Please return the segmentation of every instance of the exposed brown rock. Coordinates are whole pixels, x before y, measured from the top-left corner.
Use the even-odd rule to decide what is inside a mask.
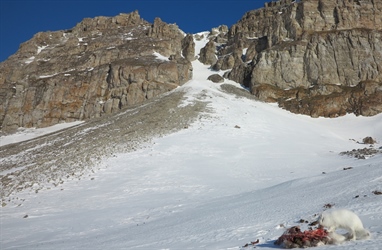
[[[115,17],[106,17],[86,18],[70,30],[38,33],[30,40],[22,44],[17,52],[0,65],[0,124],[2,132],[10,132],[19,127],[41,127],[48,126],[61,122],[87,119],[101,116],[105,114],[118,111],[123,107],[139,103],[173,89],[192,78],[192,68],[190,62],[182,57],[182,42],[184,35],[176,25],[170,25],[165,23],[158,18],[151,24],[141,19],[137,11],[129,14],[121,14]]]
[[[210,75],[208,78],[208,80],[209,80],[215,83],[220,83],[224,82],[224,78],[218,74],[212,74],[214,75]]]
[[[218,46],[222,44],[226,44],[227,43],[227,39],[228,27],[229,26],[223,25],[218,26],[220,27],[212,28],[208,36],[209,39],[214,41],[217,46]]]
[[[324,116],[325,117],[335,117],[351,113],[364,116],[371,116],[382,112],[382,93],[380,90],[382,84],[370,82],[363,82],[354,87],[338,86],[322,85],[307,89],[300,89],[300,91],[293,90],[285,91],[279,90],[279,96],[271,96],[278,101],[280,106],[289,110],[294,113],[305,114],[314,117]],[[316,90],[321,88],[324,89],[328,87],[334,87],[331,89],[336,89],[331,92],[319,91]],[[370,85],[374,85],[375,87],[374,91],[367,94],[366,90]],[[286,95],[286,93],[291,93],[293,91],[296,95]]]
[[[204,64],[210,65],[215,64],[217,60],[216,53],[216,46],[214,41],[212,40],[210,40],[206,45],[205,47],[201,49],[199,57],[199,61],[203,63]]]
[[[223,25],[210,31],[208,44],[200,51],[199,60],[217,70],[231,70],[223,76],[247,86],[259,100],[277,102],[280,106],[293,112],[314,116],[337,117],[350,112],[359,115],[370,116],[382,112],[382,1],[368,0],[308,0],[300,1],[283,0],[264,4],[264,8],[247,12],[242,19],[230,28]],[[193,76],[190,61],[194,60],[195,46],[193,39],[203,39],[197,36],[186,35],[174,24],[167,24],[157,17],[152,24],[140,18],[137,11],[128,14],[121,14],[115,17],[86,18],[70,30],[38,33],[30,40],[22,44],[17,52],[4,62],[0,63],[0,119],[1,133],[11,132],[20,127],[43,127],[66,121],[89,119],[118,111],[123,107],[139,103],[168,91],[188,81]]]
[[[195,44],[194,39],[192,34],[187,34],[183,40],[182,41],[182,54],[188,61],[192,61],[196,59],[195,54]]]
[[[225,77],[229,79],[245,85],[245,86],[249,86],[251,79],[252,66],[244,63],[242,63],[232,68],[232,70],[225,73],[224,76]]]
[[[362,139],[364,140],[362,142],[365,144],[375,144],[376,143],[376,139],[375,141],[372,137],[369,136]]]
[[[374,156],[377,154],[378,154],[382,153],[382,151],[371,147],[367,148],[359,149],[354,149],[350,151],[345,151],[340,153],[340,155],[343,155],[356,158],[359,159],[366,159]],[[344,170],[351,169],[351,167],[347,168],[344,168]]]
[[[226,45],[221,47],[218,52],[219,59],[216,65],[221,70],[222,61],[230,57],[234,47],[247,48],[245,56],[241,58],[236,57],[234,65],[230,73],[226,73],[225,77],[248,86],[259,99],[266,101],[278,101],[281,106],[293,112],[306,114],[315,117],[319,116],[334,117],[351,112],[359,115],[370,116],[382,112],[381,102],[382,88],[382,46],[382,1],[312,0],[296,1],[282,0],[275,2],[267,3],[264,8],[246,13],[240,21],[231,27],[227,35],[229,40]]]

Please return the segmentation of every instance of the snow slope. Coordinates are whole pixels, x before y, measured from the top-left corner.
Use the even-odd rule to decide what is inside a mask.
[[[376,190],[382,191],[382,154],[361,160],[339,155],[339,152],[366,147],[356,142],[367,136],[382,140],[382,115],[371,117],[356,117],[352,115],[333,119],[323,118],[314,119],[306,116],[292,114],[273,105],[234,96],[221,90],[220,85],[205,80],[211,73],[208,67],[194,61],[194,79],[174,91],[187,91],[187,99],[179,105],[191,105],[195,99],[203,97],[213,114],[202,114],[199,120],[186,129],[162,138],[155,139],[140,150],[104,160],[100,169],[86,179],[68,182],[58,187],[36,193],[24,192],[17,195],[21,201],[19,206],[7,205],[1,209],[1,249],[241,249],[246,243],[260,239],[257,249],[275,249],[273,243],[284,231],[286,227],[300,225],[304,230],[308,225],[299,223],[300,219],[314,221],[327,204],[350,209],[358,214],[372,235],[371,240],[350,242],[334,246],[324,246],[319,249],[379,249],[382,242],[382,195],[372,194]],[[226,80],[226,84],[240,85]]]
[[[45,128],[20,128],[16,133],[8,135],[0,136],[0,146],[3,146],[8,144],[15,143],[28,140],[31,139],[51,133],[67,128],[81,124],[84,121],[75,121],[77,122],[63,123],[57,124],[53,126]]]

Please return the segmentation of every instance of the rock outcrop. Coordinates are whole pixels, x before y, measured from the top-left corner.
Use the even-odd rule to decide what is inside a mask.
[[[265,4],[264,8],[247,12],[231,29],[223,25],[210,31],[208,44],[201,50],[198,60],[216,70],[227,70],[223,76],[249,87],[251,93],[263,101],[278,102],[280,106],[292,112],[316,116],[335,117],[350,113],[358,115],[371,116],[382,112],[382,0],[282,0]],[[43,127],[66,121],[85,120],[116,112],[127,106],[138,104],[173,89],[192,78],[192,67],[190,61],[195,60],[195,45],[193,40],[203,38],[184,34],[176,25],[163,22],[160,18],[156,18],[152,24],[142,19],[137,11],[129,14],[121,14],[115,17],[86,18],[72,29],[60,31],[38,33],[30,40],[22,44],[17,52],[4,62],[0,63],[0,133],[11,132],[20,127]]]
[[[315,116],[336,117],[350,112],[359,115],[370,116],[382,112],[382,1],[368,0],[304,0],[300,1],[282,0],[265,4],[264,8],[246,13],[239,22],[232,26],[226,35],[227,42],[216,47],[218,58],[212,67],[217,70],[231,68],[231,72],[226,72],[225,77],[246,85],[260,100],[278,102],[283,107],[293,112]]]
[[[187,34],[185,38],[182,41],[182,55],[189,61],[193,61],[196,59],[195,54],[195,45],[194,38],[192,34]]]
[[[212,74],[214,75],[210,75],[207,79],[215,83],[222,83],[224,82],[224,78],[218,74]]]
[[[157,18],[152,25],[139,17],[138,11],[127,14],[121,14],[115,17],[99,17],[85,19],[70,30],[38,33],[30,40],[22,44],[17,52],[4,62],[0,63],[0,124],[2,133],[11,132],[20,127],[39,127],[50,126],[60,122],[89,119],[118,111],[126,106],[137,104],[158,95],[173,89],[192,78],[192,67],[190,62],[192,51],[192,45],[187,49],[183,49],[187,54],[186,58],[182,56],[182,42],[186,35],[175,25],[166,23]]]
[[[206,45],[205,47],[201,49],[199,56],[199,61],[205,64],[210,65],[215,64],[217,60],[216,53],[216,46],[214,41],[212,40],[210,40]]]

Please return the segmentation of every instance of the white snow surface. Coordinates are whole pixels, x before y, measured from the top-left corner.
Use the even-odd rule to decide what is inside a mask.
[[[256,249],[275,249],[274,241],[285,231],[285,227],[300,225],[303,231],[307,229],[307,225],[298,223],[300,219],[313,221],[324,209],[325,204],[332,204],[336,207],[346,208],[356,212],[372,235],[370,240],[346,242],[340,245],[322,246],[318,249],[381,249],[382,241],[382,195],[373,195],[374,190],[382,191],[382,154],[362,160],[339,155],[338,152],[367,147],[357,142],[368,136],[376,138],[379,144],[373,147],[380,147],[382,138],[382,115],[371,117],[358,117],[350,115],[333,119],[311,117],[293,114],[274,105],[234,96],[221,91],[220,85],[206,80],[212,72],[197,61],[193,61],[194,79],[173,91],[187,91],[187,99],[181,105],[191,105],[197,96],[204,95],[214,113],[212,119],[203,116],[186,129],[154,140],[135,152],[123,154],[104,160],[100,168],[87,179],[69,181],[58,187],[40,191],[38,194],[25,191],[17,194],[18,199],[23,200],[20,206],[10,205],[1,208],[1,249],[252,249],[241,246],[259,239]],[[241,85],[226,80],[227,84]]]
[[[76,122],[61,123],[45,128],[19,128],[17,132],[13,134],[8,135],[0,136],[0,146],[3,146],[8,144],[15,143],[32,139],[41,136],[61,130],[67,128],[83,123],[83,121],[74,121]]]
[[[35,56],[33,56],[29,57],[28,59],[26,59],[25,63],[28,64],[29,64],[35,60]]]
[[[38,54],[47,47],[49,46],[45,45],[43,46],[38,46],[37,50],[37,54]]]
[[[156,58],[157,59],[163,61],[169,61],[169,58],[164,56],[159,53],[154,51],[153,54]]]

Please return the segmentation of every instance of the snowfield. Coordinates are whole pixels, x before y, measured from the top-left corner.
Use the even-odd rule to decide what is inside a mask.
[[[1,249],[242,249],[253,249],[243,245],[259,239],[256,249],[275,249],[274,241],[290,226],[300,225],[302,230],[307,230],[308,224],[299,220],[313,222],[329,205],[335,208],[347,208],[357,213],[372,236],[370,240],[346,242],[340,245],[322,246],[318,249],[382,249],[382,196],[374,191],[382,191],[382,153],[361,160],[347,156],[339,156],[340,152],[370,147],[360,142],[369,135],[378,141],[372,146],[378,150],[382,145],[382,114],[372,117],[358,117],[351,115],[332,119],[311,117],[293,114],[274,105],[230,94],[221,89],[221,85],[205,80],[213,73],[205,66],[194,60],[194,79],[173,91],[187,91],[187,97],[179,106],[191,105],[198,98],[208,102],[209,115],[201,114],[200,119],[181,131],[148,142],[135,152],[120,154],[103,160],[98,170],[87,178],[70,181],[56,187],[36,193],[26,190],[17,194],[20,204],[1,207]],[[241,86],[225,79],[225,84]]]
[[[15,133],[11,135],[7,135],[0,137],[0,146],[2,146],[10,144],[24,141],[48,134],[56,132],[66,128],[78,125],[84,122],[80,121],[77,121],[75,122],[67,123],[63,123],[57,124],[53,126],[45,128],[21,128]]]

